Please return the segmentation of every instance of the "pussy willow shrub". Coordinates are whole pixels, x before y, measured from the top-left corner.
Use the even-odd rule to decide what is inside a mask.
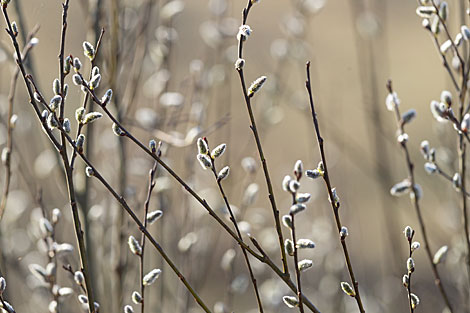
[[[240,15],[231,16],[231,8],[240,4],[222,0],[209,0],[210,18],[200,25],[201,38],[187,43],[180,40],[181,16],[189,3],[179,0],[64,2],[48,13],[61,18],[54,33],[43,34],[25,18],[29,4],[13,0],[0,1],[7,34],[1,48],[11,54],[2,70],[12,73],[6,101],[2,101],[2,158],[3,190],[0,208],[1,224],[0,303],[4,312],[284,312],[288,310],[320,312],[394,312],[398,311],[459,312],[469,311],[470,269],[466,178],[466,149],[470,119],[467,85],[470,66],[470,29],[464,24],[452,33],[447,2],[418,1],[417,13],[435,45],[453,90],[436,94],[430,108],[437,122],[449,129],[445,144],[456,150],[454,154],[438,148],[431,137],[419,144],[405,130],[421,113],[401,102],[390,80],[387,85],[386,108],[393,112],[397,125],[397,144],[404,153],[403,178],[390,189],[391,196],[410,195],[416,218],[407,210],[405,219],[392,215],[402,226],[393,230],[398,252],[385,246],[383,255],[394,262],[372,258],[378,248],[383,249],[383,232],[372,231],[371,209],[352,197],[360,185],[354,179],[348,181],[336,154],[326,103],[316,100],[315,65],[305,61],[314,55],[306,41],[309,23],[321,13],[325,0],[295,0],[288,3],[289,11],[281,22],[282,35],[270,47],[273,69],[255,63],[253,54],[258,22],[273,2],[249,0]],[[444,178],[455,189],[459,208],[458,226],[449,235],[440,236],[425,205],[424,183],[431,178],[418,176],[418,164],[430,174]],[[87,38],[78,39],[70,21],[82,13]],[[189,56],[191,60],[184,79],[179,79],[180,62]],[[300,110],[302,117],[294,117],[295,124],[279,126],[281,121]],[[32,56],[47,41],[46,53],[39,59]],[[395,262],[402,265],[396,272],[389,264]],[[374,244],[367,244],[369,237],[378,237]],[[300,105],[285,106],[294,98]],[[425,162],[414,157],[420,150]],[[306,132],[299,128],[301,122],[308,125]],[[256,54],[269,55],[264,48]],[[443,157],[445,151],[457,158]]]

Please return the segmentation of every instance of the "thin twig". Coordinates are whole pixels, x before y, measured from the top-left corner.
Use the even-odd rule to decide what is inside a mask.
[[[330,181],[324,148],[324,141],[320,133],[319,125],[314,105],[312,89],[311,90],[310,69],[310,62],[307,62],[306,67],[307,80],[306,81],[306,88],[308,92],[309,99],[312,117],[320,153],[324,169],[323,179],[327,188],[327,190],[334,215],[338,232],[340,232],[342,227],[339,212],[339,203],[334,202],[334,197],[332,191],[332,186]],[[360,295],[359,290],[358,283],[355,277],[350,258],[347,247],[346,241],[344,236],[340,236],[340,240],[349,274],[355,292],[354,297],[357,303],[360,312],[363,313],[365,312]]]
[[[146,229],[148,223],[147,218],[151,196],[153,190],[155,186],[155,177],[158,165],[158,162],[154,162],[153,166],[149,172],[149,179],[147,196],[144,205],[143,225]],[[141,313],[144,313],[145,298],[144,294],[145,286],[143,282],[144,272],[144,261],[146,237],[142,232],[141,245],[142,251],[140,255],[140,273],[141,295],[142,299],[141,304]],[[161,141],[156,152],[158,157],[161,157]]]
[[[418,197],[416,196],[416,192],[414,170],[414,164],[412,163],[406,141],[401,142],[401,146],[404,152],[411,186],[411,192],[415,195],[413,199],[413,203],[418,217],[418,220],[423,238],[425,248],[428,259],[430,261],[432,270],[435,278],[435,283],[438,288],[443,299],[446,305],[452,313],[452,307],[448,297],[441,280],[440,275],[438,271],[437,266],[433,261],[433,256],[431,250],[430,245],[427,234],[419,203]],[[401,121],[401,117],[400,112],[398,105],[395,105],[395,112],[398,130],[399,130],[400,134],[404,134],[404,126]],[[387,84],[387,88],[389,93],[393,94],[392,82],[389,80]]]
[[[281,255],[283,267],[283,271],[287,276],[289,273],[285,249],[279,214],[275,200],[273,189],[266,160],[263,151],[259,134],[256,125],[254,114],[252,108],[250,95],[248,96],[244,74],[243,67],[237,68],[242,88],[244,98],[247,108],[251,124],[250,127],[254,136],[260,160],[261,161],[268,191],[268,195],[272,209],[275,221],[275,225],[278,236],[279,243],[279,247],[281,251]],[[253,0],[248,0],[247,6],[244,9],[242,15],[242,25],[245,25],[247,21],[248,15],[253,4]],[[241,35],[238,42],[238,58],[242,60],[243,52],[243,44],[244,40]]]
[[[225,204],[230,216],[230,219],[232,222],[236,231],[237,235],[241,242],[243,242],[243,238],[241,233],[236,219],[227,197],[221,183],[221,179],[219,179],[217,170],[215,164],[215,159],[211,157],[211,162],[212,166],[211,169],[217,184],[220,192]],[[264,312],[257,284],[257,281],[254,275],[252,268],[246,249],[240,245],[249,273],[251,281],[253,285],[254,290],[258,306],[259,312],[262,313]],[[206,138],[202,139],[207,142]]]
[[[297,242],[296,238],[295,225],[295,214],[292,212],[290,212],[291,222],[291,234],[294,247],[294,259],[295,271],[297,282],[297,293],[299,304],[299,309],[300,313],[304,313],[303,301],[302,297],[301,284],[301,274],[299,266],[298,253]],[[296,193],[292,193],[293,199],[293,205],[297,204],[296,195]]]

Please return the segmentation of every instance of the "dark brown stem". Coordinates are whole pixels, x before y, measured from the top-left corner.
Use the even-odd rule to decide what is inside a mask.
[[[261,161],[268,191],[268,195],[272,209],[274,217],[276,230],[278,235],[280,249],[283,267],[283,271],[285,274],[289,274],[285,249],[279,214],[275,200],[273,189],[266,160],[263,151],[252,108],[251,103],[251,99],[248,95],[244,75],[243,68],[241,67],[237,69],[239,76],[242,88],[244,98],[247,108],[251,124],[250,127],[254,136],[260,160]],[[248,3],[242,14],[242,25],[246,24],[249,12],[253,4],[252,0],[248,0]],[[238,42],[238,57],[241,59],[243,55],[243,43],[245,39],[242,35]]]
[[[291,213],[290,212],[291,222],[292,220],[291,233],[292,239],[294,247],[294,260],[295,270],[297,282],[297,293],[299,304],[299,312],[304,313],[303,301],[302,297],[301,284],[301,274],[299,266],[298,253],[297,242],[296,238],[295,225],[295,214]],[[297,204],[295,192],[292,194],[293,198],[293,205]]]
[[[232,221],[238,237],[241,242],[243,242],[243,238],[238,225],[237,221],[229,203],[226,195],[221,183],[221,180],[218,179],[218,174],[215,165],[215,159],[211,158],[212,165],[211,169],[217,184],[220,192],[225,204],[230,216],[230,220]],[[247,252],[245,248],[240,245],[249,273],[253,286],[258,306],[259,312],[262,313],[264,312],[257,284],[257,281],[254,275],[251,264],[249,260]]]
[[[152,192],[155,186],[155,177],[158,165],[155,161],[152,168],[149,172],[149,181],[148,188],[147,197],[145,201],[144,206],[143,224],[146,229],[147,226],[147,215],[149,210],[149,206]],[[141,313],[144,313],[145,298],[144,294],[145,290],[145,285],[143,284],[144,270],[144,261],[146,237],[142,232],[141,242],[142,252],[140,256],[140,273],[141,295],[142,299],[141,306]],[[160,157],[161,155],[161,143],[160,141],[156,154]]]
[[[409,304],[410,313],[413,313],[414,311],[411,294],[411,280],[412,272],[408,272],[408,283],[407,290],[408,294]],[[412,256],[412,239],[414,235],[414,231],[413,229],[411,238],[407,239],[408,240],[409,252],[409,258],[413,257]]]
[[[423,237],[424,245],[429,262],[430,261],[433,274],[435,278],[435,283],[438,288],[443,299],[446,305],[452,313],[452,307],[448,297],[441,280],[440,275],[438,271],[437,266],[433,261],[433,254],[432,254],[425,226],[420,207],[418,198],[416,194],[415,187],[414,165],[411,160],[408,148],[405,141],[400,144],[405,154],[405,158],[407,166],[408,172],[409,177],[412,188],[412,193],[414,193],[413,203],[417,214],[421,232]],[[399,130],[400,134],[404,134],[404,126],[401,122],[401,117],[399,107],[395,104],[395,112],[398,130]],[[387,88],[390,93],[393,93],[392,82],[389,80],[387,84]]]
[[[339,203],[336,203],[332,192],[332,186],[330,181],[326,158],[324,148],[324,141],[320,133],[319,125],[313,99],[313,95],[311,87],[310,72],[310,62],[307,62],[306,67],[307,80],[306,81],[306,88],[308,92],[309,99],[312,117],[320,153],[324,169],[323,179],[325,183],[334,215],[338,233],[341,231],[342,225],[339,213]],[[340,240],[349,274],[355,293],[354,297],[357,303],[360,312],[363,313],[365,312],[360,295],[359,290],[358,283],[355,277],[348,250],[345,238],[340,236]]]

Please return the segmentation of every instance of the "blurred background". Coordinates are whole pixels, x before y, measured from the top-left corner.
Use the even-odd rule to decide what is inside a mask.
[[[305,87],[305,62],[311,60],[313,91],[332,181],[340,197],[342,222],[349,228],[348,246],[367,312],[403,312],[408,310],[407,292],[402,286],[409,246],[402,232],[407,224],[417,230],[415,239],[423,243],[416,214],[408,195],[398,198],[390,196],[390,187],[407,177],[405,158],[396,140],[396,117],[385,108],[386,80],[391,78],[404,110],[417,109],[417,119],[407,127],[411,156],[416,168],[416,180],[423,188],[422,209],[433,253],[444,245],[450,246],[446,262],[438,266],[456,312],[464,312],[468,280],[463,261],[465,257],[460,198],[447,180],[425,173],[419,147],[421,140],[429,140],[443,169],[451,175],[458,169],[457,140],[452,125],[437,123],[429,109],[430,100],[439,99],[442,90],[454,91],[429,33],[421,25],[422,19],[416,15],[416,1],[262,0],[254,6],[247,21],[253,30],[244,47],[245,73],[247,84],[264,74],[268,80],[252,101],[280,213],[287,215],[292,197],[280,187],[284,175],[293,175],[294,162],[302,160],[306,169],[316,168],[320,159]],[[114,94],[110,108],[143,144],[152,139],[163,141],[163,159],[223,216],[227,214],[211,173],[202,169],[196,158],[196,138],[206,136],[211,147],[226,142],[228,151],[216,162],[219,169],[228,164],[232,171],[223,184],[244,233],[252,233],[277,264],[281,264],[271,208],[235,66],[237,35],[245,0],[83,0],[70,2],[65,52],[81,59],[87,74],[91,66],[83,55],[82,41],[96,42],[101,26],[105,31],[96,62],[103,76],[98,95],[112,87]],[[55,226],[55,242],[76,244],[69,202],[60,159],[47,139],[30,106],[21,76],[15,94],[13,112],[19,118],[13,131],[9,192],[0,228],[1,274],[7,278],[6,298],[18,312],[47,312],[52,296],[50,287],[32,274],[30,264],[45,266],[50,261],[39,222],[45,213],[50,220],[52,209],[59,208],[63,216]],[[149,208],[163,211],[163,217],[148,228],[202,297],[217,312],[257,312],[257,305],[241,251],[231,238],[181,186],[159,166]],[[124,304],[131,304],[131,292],[139,288],[138,259],[127,248],[129,234],[141,238],[137,227],[98,181],[85,177],[83,162],[78,159],[74,176],[90,259],[95,297],[103,312],[120,312]],[[316,249],[300,251],[300,258],[313,259],[314,266],[302,275],[303,292],[323,312],[356,312],[356,302],[341,291],[340,282],[349,280],[323,181],[303,178],[300,190],[313,195],[296,227],[298,237],[314,240]],[[86,154],[115,189],[126,198],[138,216],[142,218],[152,160],[130,142],[113,135],[110,119],[104,118],[86,127]],[[13,0],[8,8],[11,19],[18,23],[20,45],[35,25],[41,26],[35,35],[40,41],[29,54],[27,67],[47,100],[53,96],[52,83],[57,76],[62,10],[60,1]],[[154,249],[146,247],[145,269],[161,268],[163,272],[155,284],[146,288],[146,312],[201,312],[188,292]],[[413,276],[413,291],[421,298],[420,312],[443,312],[444,307],[423,248],[415,252],[416,270]],[[6,32],[0,32],[0,148],[7,147],[10,82],[15,69],[11,44]],[[293,293],[266,265],[252,260],[266,312],[289,312],[281,298]],[[56,284],[80,291],[71,274],[61,267],[69,265],[76,271],[79,267],[77,248],[71,253],[57,256]],[[76,130],[74,111],[83,104],[84,93],[67,78],[69,89],[65,112],[72,122],[72,135]],[[451,2],[448,26],[454,35],[469,16],[463,16],[465,1]],[[60,312],[81,312],[76,295],[59,300]],[[5,190],[5,164],[0,166],[0,186]]]

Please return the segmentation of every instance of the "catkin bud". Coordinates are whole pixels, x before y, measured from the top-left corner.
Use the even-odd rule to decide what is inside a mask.
[[[415,109],[411,109],[409,110],[403,114],[401,120],[402,124],[406,124],[411,122],[416,116],[417,114]]]
[[[340,238],[343,240],[349,235],[347,227],[343,226],[342,228],[341,226],[340,233]]]
[[[11,151],[8,147],[4,147],[2,151],[1,158],[2,163],[5,164],[9,163],[10,161]]]
[[[113,133],[117,136],[124,136],[127,134],[115,123],[113,123],[112,127]]]
[[[297,248],[302,249],[308,249],[315,248],[315,244],[312,240],[306,239],[299,239],[296,244]]]
[[[461,131],[467,133],[470,127],[470,115],[468,112],[464,117],[461,124]]]
[[[307,270],[313,266],[313,262],[312,261],[308,259],[305,259],[298,262],[298,267],[301,272],[302,270],[302,272]]]
[[[247,37],[251,35],[252,31],[252,29],[247,25],[241,25],[237,34],[237,40],[245,41]]]
[[[448,5],[445,1],[441,3],[439,9],[439,14],[443,21],[446,21],[448,16]]]
[[[55,112],[59,107],[62,101],[62,97],[59,95],[55,95],[51,100],[49,104],[51,111]]]
[[[54,115],[55,114],[49,114],[46,121],[48,128],[51,130],[55,129],[58,125],[58,123]]]
[[[299,203],[292,205],[290,209],[289,213],[293,215],[297,214],[305,210],[306,208],[307,207],[303,204]]]
[[[219,173],[218,172],[217,180],[220,181],[224,180],[229,174],[230,173],[230,169],[229,166],[225,166],[225,167],[221,169]]]
[[[135,291],[132,294],[132,301],[136,304],[141,304],[143,299],[139,292]]]
[[[226,148],[226,144],[224,143],[225,144],[221,144],[212,150],[211,155],[212,158],[214,159],[219,157],[225,152]]]
[[[312,179],[315,179],[322,176],[321,172],[317,169],[313,169],[315,170],[308,170],[305,172],[306,176]]]
[[[419,249],[420,247],[420,243],[417,241],[416,241],[412,243],[411,246],[411,251],[413,252]]]
[[[67,118],[65,118],[63,124],[63,129],[66,133],[70,133],[71,129],[71,124],[69,119]]]
[[[134,236],[129,236],[128,243],[130,249],[133,254],[140,256],[142,255],[142,248],[140,244]]]
[[[88,166],[85,168],[85,172],[88,178],[89,177],[93,177],[95,174],[95,172],[93,168]]]
[[[395,196],[399,196],[409,192],[411,188],[411,183],[407,179],[400,182],[398,183],[393,186],[390,191],[391,195]]]
[[[293,308],[298,306],[299,304],[299,302],[296,297],[290,296],[284,296],[283,299],[284,304],[289,308]]]
[[[354,290],[348,282],[341,282],[341,287],[344,293],[352,297],[355,297],[356,295],[355,291]]]
[[[288,175],[286,175],[283,180],[282,183],[282,187],[284,191],[289,191],[290,180],[291,182],[292,178]]]
[[[263,86],[267,79],[267,77],[265,76],[261,76],[252,83],[248,90],[248,96],[251,97]]]
[[[75,71],[77,72],[81,69],[82,65],[80,59],[79,61],[79,57],[78,59],[77,57],[73,59],[73,66]]]
[[[76,271],[74,274],[74,278],[75,282],[79,285],[82,285],[84,282],[84,276],[82,272],[80,271]]]
[[[78,108],[75,112],[75,117],[78,123],[81,124],[83,123],[83,118],[85,114],[86,111],[84,107],[82,107]]]
[[[457,190],[459,190],[461,186],[462,182],[462,181],[461,177],[459,173],[455,173],[452,180],[454,188]]]
[[[293,256],[295,251],[294,244],[292,240],[288,239],[286,239],[285,242],[285,247],[286,253],[287,253],[291,256]]]
[[[49,302],[48,309],[50,313],[57,313],[58,303],[56,300],[51,300],[53,301]]]
[[[408,258],[407,261],[407,266],[408,274],[412,273],[413,271],[414,273],[415,267],[415,263],[413,259],[414,258]]]
[[[13,21],[11,25],[14,37],[15,35],[15,38],[18,34],[18,27],[16,21]]]
[[[414,235],[414,231],[410,226],[406,226],[403,232],[404,233],[406,238],[407,238],[407,240],[411,242],[411,239],[412,241]]]
[[[389,93],[386,98],[386,106],[389,111],[394,111],[396,105],[397,107],[400,105],[400,101],[396,92],[392,92],[394,93]]]
[[[295,181],[294,179],[289,182],[289,188],[288,186],[289,192],[294,193],[295,193],[299,190],[300,186],[300,184],[296,179]]]
[[[420,301],[419,297],[413,293],[411,293],[411,300],[412,308],[414,309],[419,305]]]
[[[292,219],[290,215],[285,215],[282,217],[282,221],[285,227],[292,229]]]
[[[238,58],[236,62],[235,63],[235,68],[236,70],[240,70],[244,67],[245,63],[245,60],[242,58]]]
[[[198,138],[197,143],[199,154],[208,154],[209,149],[206,140],[202,138]]]
[[[111,101],[112,97],[113,94],[112,89],[108,89],[104,95],[101,100],[101,104],[102,106],[106,106],[108,102],[109,103]]]
[[[409,284],[409,276],[406,274],[404,274],[402,280],[403,284],[405,288],[408,288]]]
[[[337,194],[336,187],[333,187],[331,190],[334,205],[337,206],[339,205],[339,196]],[[332,202],[330,198],[329,200],[331,202]]]
[[[58,223],[60,218],[61,218],[62,214],[60,210],[61,209],[56,208],[55,207],[52,211],[51,219],[53,224],[57,224]]]
[[[92,77],[97,75],[100,74],[100,71],[98,66],[94,66],[92,69],[91,75]]]
[[[42,102],[42,97],[38,92],[34,92],[34,97],[35,101],[40,102]]]
[[[163,214],[164,213],[160,210],[157,210],[150,212],[146,215],[146,219],[147,221],[150,225],[156,222]]]
[[[441,44],[440,49],[441,54],[445,54],[449,49],[452,45],[452,41],[450,39],[448,40],[447,40]]]
[[[436,252],[433,258],[433,263],[437,265],[445,261],[447,254],[448,250],[448,246],[446,245],[444,245]]]
[[[417,15],[423,18],[430,18],[436,13],[436,9],[432,6],[419,6],[416,10]]]
[[[209,156],[204,154],[198,154],[197,157],[198,161],[199,161],[202,168],[205,169],[212,167],[212,162]]]
[[[87,114],[86,114],[83,119],[83,124],[88,124],[93,122],[99,119],[103,116],[101,113],[97,112],[91,112]]]
[[[442,102],[448,106],[446,107],[450,107],[452,104],[452,95],[449,91],[445,90],[441,92],[441,102]]]
[[[151,271],[143,277],[143,284],[144,286],[148,286],[154,283],[161,273],[161,270],[159,269],[154,269]]]
[[[296,196],[296,201],[299,203],[305,203],[309,201],[311,197],[312,196],[308,193],[297,193]]]
[[[301,160],[297,160],[294,166],[294,174],[297,178],[297,180],[300,180],[301,177],[303,172],[303,164]]]
[[[427,163],[424,163],[424,170],[429,174],[433,174],[437,172],[437,165],[433,163],[429,162],[425,162]]]
[[[134,313],[134,309],[131,307],[133,306],[127,305],[125,306],[124,307],[124,313]]]
[[[85,139],[85,135],[81,134],[77,137],[75,144],[76,147],[79,153],[83,152],[83,147]]]
[[[55,80],[54,78],[53,85],[53,91],[55,95],[60,95],[61,91],[60,82],[58,78],[56,78]]]
[[[2,295],[6,288],[6,281],[4,277],[0,277],[0,296]]]
[[[461,32],[464,40],[467,41],[470,39],[470,30],[468,26],[464,25],[462,26],[461,27]]]
[[[101,75],[99,74],[94,76],[93,76],[90,81],[89,84],[90,89],[92,90],[96,89],[99,85],[101,80]]]
[[[428,141],[426,140],[425,140],[421,142],[420,146],[420,150],[423,156],[426,160],[428,159],[429,155],[430,146]]]
[[[73,83],[78,86],[81,86],[83,83],[83,81],[80,75],[78,74],[74,74],[72,78],[73,79]]]
[[[72,58],[71,56],[67,56],[64,61],[64,74],[66,75],[70,73],[72,62]]]
[[[93,60],[95,55],[95,50],[93,46],[93,45],[86,41],[83,42],[84,55],[88,57],[91,60]]]

